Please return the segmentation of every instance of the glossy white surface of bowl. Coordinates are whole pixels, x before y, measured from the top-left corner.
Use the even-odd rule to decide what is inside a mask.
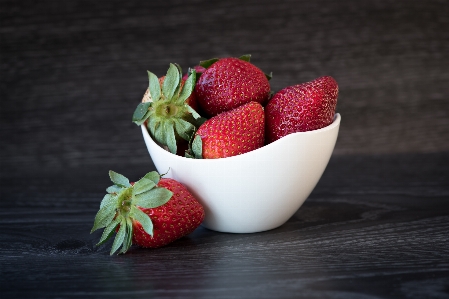
[[[159,173],[167,173],[165,177],[173,178],[184,184],[204,206],[206,215],[202,225],[215,231],[237,233],[251,233],[269,230],[281,226],[297,211],[310,194],[318,182],[326,167],[332,154],[337,139],[341,117],[337,113],[332,124],[324,128],[307,132],[300,132],[288,135],[257,150],[233,157],[218,159],[191,159],[175,155],[163,149],[153,141],[144,125],[141,126],[143,136],[150,155]]]

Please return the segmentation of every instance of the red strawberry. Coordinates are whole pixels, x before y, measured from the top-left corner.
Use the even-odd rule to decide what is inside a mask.
[[[111,255],[121,247],[120,253],[125,253],[131,246],[133,242],[142,247],[157,248],[168,244],[192,232],[200,225],[204,218],[204,209],[184,185],[172,179],[163,178],[156,172],[151,172],[135,183],[130,183],[126,177],[110,170],[109,174],[114,185],[106,189],[108,194],[103,198],[91,232],[101,228],[105,228],[98,245],[102,244],[112,236],[115,230],[117,233],[111,251]]]
[[[336,81],[330,76],[324,76],[309,82],[287,87],[283,89],[274,95],[265,108],[266,120],[266,131],[267,143],[272,142],[291,133],[309,131],[322,128],[332,123],[334,116],[337,102],[338,92],[338,86]]]
[[[190,150],[187,154],[188,157],[209,159],[230,157],[248,152],[259,148],[264,145],[264,132],[265,118],[263,108],[258,102],[250,102],[237,108],[217,115],[211,118],[202,124],[197,131]]]
[[[213,59],[199,63],[207,68],[196,82],[195,91],[199,103],[204,112],[209,116],[214,116],[224,111],[228,111],[248,102],[253,101],[264,104],[268,101],[270,94],[270,86],[267,76],[258,68],[249,62],[250,55],[239,58],[233,58]]]

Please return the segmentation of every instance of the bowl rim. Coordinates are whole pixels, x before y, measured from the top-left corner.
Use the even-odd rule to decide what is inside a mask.
[[[145,124],[141,124],[142,133],[147,136],[150,141],[158,148],[168,154],[174,159],[180,159],[183,161],[189,160],[196,161],[203,161],[202,164],[205,161],[220,161],[224,160],[228,161],[231,159],[240,159],[247,156],[266,148],[277,146],[277,144],[282,142],[286,142],[290,139],[303,135],[307,135],[318,134],[327,131],[331,130],[340,125],[341,117],[340,113],[335,113],[333,121],[330,125],[319,129],[309,131],[301,132],[291,133],[275,141],[265,145],[255,150],[238,155],[229,157],[213,159],[197,159],[189,158],[177,155],[170,152],[159,146],[153,139],[149,133]]]

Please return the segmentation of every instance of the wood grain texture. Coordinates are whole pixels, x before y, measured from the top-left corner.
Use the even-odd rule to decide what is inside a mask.
[[[344,116],[335,154],[381,154],[409,152],[436,152],[449,150],[449,70],[449,7],[445,1],[295,1],[218,1],[145,1],[113,1],[92,3],[88,1],[2,1],[0,13],[1,61],[0,65],[1,123],[0,129],[2,166],[10,175],[45,170],[57,172],[69,167],[91,167],[93,162],[110,165],[112,160],[135,161],[146,156],[140,132],[129,120],[147,85],[146,69],[163,76],[170,62],[178,62],[185,68],[211,57],[236,56],[251,52],[253,62],[267,72],[273,71],[272,90],[276,91],[286,86],[311,80],[322,75],[334,76],[341,87],[337,110]]]
[[[370,156],[334,157],[312,195],[292,218],[283,226],[267,232],[252,234],[230,234],[214,232],[200,227],[194,233],[163,248],[154,250],[133,247],[126,255],[109,257],[110,243],[96,247],[101,233],[88,234],[107,182],[89,182],[89,179],[103,177],[99,170],[92,170],[87,176],[82,188],[81,174],[75,174],[74,179],[63,177],[28,178],[26,189],[20,180],[3,180],[1,185],[0,234],[1,298],[138,298],[348,298],[449,298],[449,219],[448,154],[404,154],[388,156]]]

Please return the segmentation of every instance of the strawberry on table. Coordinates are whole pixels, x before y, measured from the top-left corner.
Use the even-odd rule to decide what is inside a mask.
[[[203,123],[198,129],[193,140],[191,147],[187,153],[186,157],[208,159],[229,157],[245,153],[259,148],[264,145],[264,131],[265,121],[264,110],[260,103],[254,102],[250,102],[232,110],[224,112],[213,117]]]
[[[246,55],[239,58],[235,58],[231,57],[219,59],[213,59],[201,62],[200,65],[207,68],[198,79],[195,87],[195,91],[198,102],[203,110],[209,117],[214,116],[222,112],[231,110],[243,104],[253,101],[261,103],[263,105],[267,102],[270,96],[270,87],[269,80],[270,76],[265,75],[262,71],[250,62],[250,55]]]
[[[120,253],[125,253],[133,243],[142,247],[157,248],[168,244],[194,231],[201,223],[205,216],[203,208],[185,186],[173,179],[163,178],[155,171],[149,173],[135,183],[130,183],[128,179],[120,174],[110,171],[109,175],[114,185],[107,188],[107,192],[100,205],[100,209],[96,215],[92,232],[98,229],[105,228],[100,241],[97,245],[104,244],[116,231],[117,233],[111,249],[111,255],[121,247]]]
[[[188,141],[190,140],[196,128],[201,124],[202,120],[200,116],[189,104],[188,100],[191,96],[196,80],[196,72],[192,69],[187,79],[183,83],[181,69],[178,64],[171,64],[164,79],[160,81],[154,73],[148,72],[149,80],[148,92],[141,103],[137,107],[132,117],[133,122],[139,125],[146,123],[151,137],[161,145],[167,147],[170,152],[175,154],[177,151],[178,143],[183,140]]]
[[[334,118],[338,95],[338,86],[336,81],[330,76],[324,76],[309,82],[287,87],[277,92],[269,102],[265,108],[266,122],[266,133],[267,143],[270,143],[291,133],[309,131],[319,129],[327,126],[331,124]]]

